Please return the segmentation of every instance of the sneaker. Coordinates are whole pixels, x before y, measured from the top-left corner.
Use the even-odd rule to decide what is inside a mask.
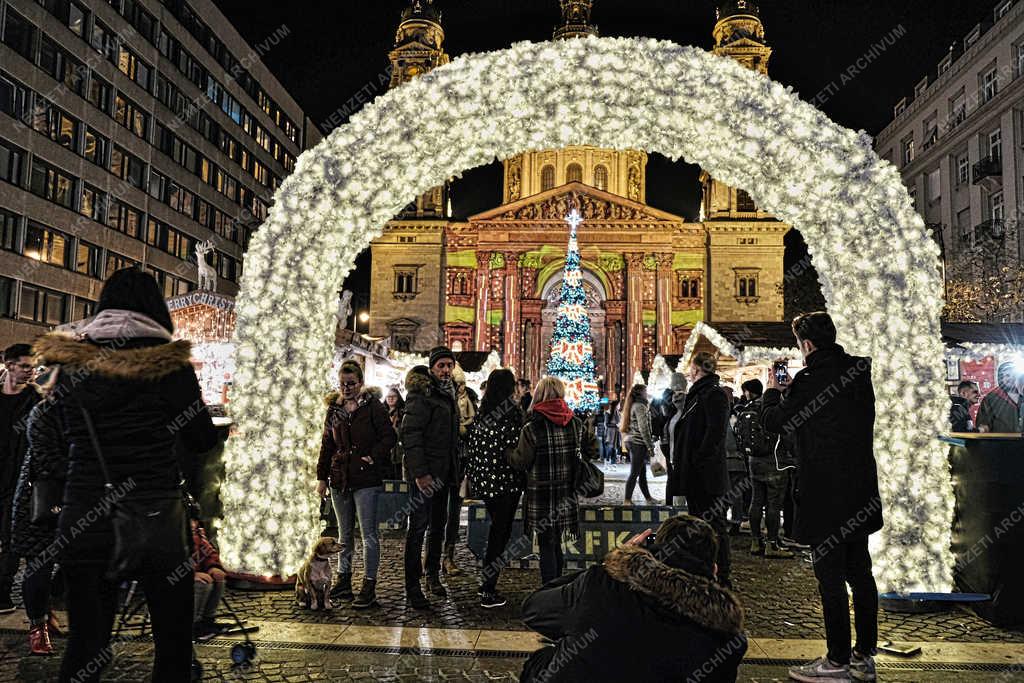
[[[832,663],[826,655],[806,664],[790,668],[788,672],[790,679],[807,683],[847,682],[852,680],[849,666]]]
[[[14,612],[16,608],[13,602],[9,596],[5,598],[0,598],[0,614],[6,614]]]
[[[657,506],[662,505],[662,501],[658,501],[660,500],[653,498],[649,498],[645,500],[645,504],[652,506]]]
[[[762,539],[755,538],[751,540],[750,551],[751,556],[759,556],[765,554],[765,545]]]
[[[809,550],[810,546],[798,542],[787,536],[780,536],[779,543],[782,546],[790,549],[801,550]]]
[[[868,656],[862,655],[855,650],[852,654],[850,668],[850,673],[853,679],[860,681],[877,681],[875,661],[872,656]]]
[[[766,558],[783,559],[790,559],[794,557],[794,553],[787,549],[781,547],[778,543],[773,541],[767,544],[764,554]]]
[[[625,499],[622,504],[624,506],[633,506],[634,504],[632,500],[630,499]]]
[[[481,595],[480,604],[482,608],[488,609],[501,607],[507,604],[507,600],[496,592],[486,592]]]

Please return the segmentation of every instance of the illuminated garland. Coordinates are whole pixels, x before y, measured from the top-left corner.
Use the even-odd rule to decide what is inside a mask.
[[[759,206],[800,230],[810,247],[841,341],[850,352],[873,357],[878,411],[875,440],[887,526],[872,538],[876,573],[883,588],[945,590],[951,587],[950,529],[953,499],[945,451],[933,436],[944,427],[946,409],[939,317],[943,304],[937,247],[911,203],[897,170],[874,153],[870,136],[840,127],[787,88],[731,60],[669,42],[638,38],[588,38],[544,43],[518,43],[505,50],[461,57],[386,93],[304,155],[278,191],[268,219],[252,238],[237,302],[237,366],[233,412],[241,432],[227,448],[222,549],[226,564],[261,572],[293,572],[299,565],[318,526],[314,466],[325,409],[320,399],[332,353],[336,293],[358,255],[411,198],[466,170],[528,150],[587,144],[609,148],[646,150],[697,164],[722,183],[746,189]]]

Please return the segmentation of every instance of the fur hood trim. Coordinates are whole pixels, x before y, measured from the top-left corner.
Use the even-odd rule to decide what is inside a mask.
[[[191,367],[191,344],[186,339],[152,346],[120,349],[98,345],[60,333],[49,333],[35,342],[34,349],[42,364],[82,367],[99,375],[122,380],[157,381],[184,368]]]
[[[360,399],[376,399],[381,402],[383,395],[383,391],[379,387],[371,386],[364,386],[359,395]],[[332,391],[324,396],[324,403],[329,406],[336,403],[341,394],[339,391]]]
[[[739,634],[743,628],[743,610],[737,597],[731,592],[709,579],[664,564],[644,549],[632,546],[622,546],[609,553],[604,560],[604,569],[613,580],[626,584],[632,591],[639,592],[662,607],[681,617],[688,619],[703,627],[728,634]]]
[[[433,383],[430,377],[417,373],[410,372],[406,378],[405,386],[408,393],[429,394],[433,388]]]

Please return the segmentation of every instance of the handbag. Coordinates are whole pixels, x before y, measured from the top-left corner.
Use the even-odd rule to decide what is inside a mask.
[[[114,488],[91,416],[82,403],[76,400],[85,422],[91,442],[103,475],[105,492],[101,505],[109,505],[108,517],[114,533],[114,545],[107,571],[107,579],[119,579],[153,571],[164,571],[186,561],[190,557],[189,540],[184,490],[180,487],[173,493],[133,498],[128,498]]]
[[[56,479],[42,479],[31,482],[31,496],[30,523],[38,525],[49,525],[56,524],[61,510],[64,485],[65,481]]]
[[[581,450],[582,441],[580,432],[574,427],[576,439],[576,448],[574,482],[574,490],[578,496],[586,498],[594,498],[602,495],[604,491],[604,473],[592,462],[583,460]]]

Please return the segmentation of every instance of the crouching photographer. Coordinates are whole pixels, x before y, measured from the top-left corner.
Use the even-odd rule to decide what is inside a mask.
[[[524,668],[520,681],[543,682],[597,680],[734,682],[748,643],[743,633],[743,610],[735,594],[716,583],[718,538],[709,523],[685,513],[664,521],[654,536],[649,529],[608,554],[603,564],[553,581],[524,600],[522,611],[525,624],[555,644],[532,653]]]

